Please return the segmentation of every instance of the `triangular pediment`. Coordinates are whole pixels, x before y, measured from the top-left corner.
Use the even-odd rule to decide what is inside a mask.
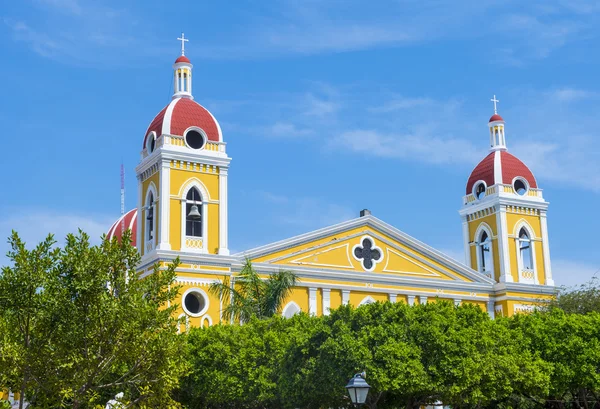
[[[322,271],[325,276],[328,272],[377,274],[423,280],[441,280],[493,284],[493,281],[438,251],[372,216],[365,216],[248,251],[238,255],[250,258],[256,264],[286,266],[291,270],[308,271]]]

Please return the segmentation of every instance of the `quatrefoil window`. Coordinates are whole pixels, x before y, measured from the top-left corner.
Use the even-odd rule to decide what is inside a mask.
[[[361,238],[360,244],[355,245],[353,248],[353,255],[355,259],[361,262],[363,268],[367,271],[372,271],[375,267],[377,263],[383,259],[383,254],[380,248],[376,246],[374,240],[367,236]]]

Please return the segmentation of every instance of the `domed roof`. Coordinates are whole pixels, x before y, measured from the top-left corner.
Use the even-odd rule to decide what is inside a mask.
[[[191,62],[186,56],[182,55],[176,59],[175,64],[180,63],[191,63]]]
[[[521,177],[525,179],[531,188],[537,188],[537,183],[533,174],[530,170],[523,162],[513,155],[505,151],[496,150],[484,158],[475,168],[472,172],[468,180],[466,188],[466,195],[471,194],[473,187],[477,181],[484,180],[487,186],[491,186],[495,184],[512,184],[514,177]]]
[[[216,142],[222,141],[222,136],[221,129],[217,121],[211,113],[202,106],[190,98],[175,98],[164,108],[155,117],[148,128],[145,134],[143,147],[145,147],[148,135],[153,131],[156,133],[157,137],[164,134],[183,136],[184,132],[190,127],[194,126],[202,129],[206,134],[208,140]]]
[[[496,114],[492,115],[489,121],[489,122],[500,121],[504,121],[504,120],[499,114]]]
[[[130,229],[132,231],[131,236],[133,246],[136,246],[137,226],[137,212],[138,214],[137,208],[131,210],[119,218],[110,228],[107,233],[107,238],[111,241],[113,237],[117,237],[120,240],[122,236],[122,225],[126,231],[126,229]],[[121,222],[124,218],[124,223]]]

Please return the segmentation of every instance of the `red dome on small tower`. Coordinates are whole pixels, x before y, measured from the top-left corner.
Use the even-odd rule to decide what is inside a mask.
[[[130,229],[131,233],[132,245],[136,247],[137,241],[137,208],[131,210],[125,214],[120,217],[111,227],[107,233],[107,239],[111,241],[113,237],[117,237],[120,240],[125,230]]]
[[[489,121],[490,122],[500,121],[504,121],[504,120],[500,115],[496,113],[497,114],[492,115]]]
[[[511,185],[515,177],[521,177],[526,180],[531,188],[537,188],[537,182],[531,170],[519,159],[513,155],[505,151],[499,150],[492,152],[481,161],[474,169],[469,177],[466,187],[466,195],[471,194],[474,186],[476,182],[483,180],[488,187],[497,184],[504,184]]]
[[[186,63],[191,64],[191,62],[186,56],[182,55],[176,59],[175,64],[182,63]]]

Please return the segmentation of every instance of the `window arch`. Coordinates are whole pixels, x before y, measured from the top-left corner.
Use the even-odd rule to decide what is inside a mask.
[[[285,306],[283,310],[282,315],[284,318],[290,318],[297,314],[301,312],[301,310],[299,306],[294,302],[290,302]]]
[[[151,251],[154,247],[156,233],[157,223],[156,200],[157,197],[156,190],[154,183],[150,183],[146,192],[145,202],[143,208],[142,220],[137,222],[144,227],[144,233],[142,238],[143,246],[145,252]]]
[[[359,306],[369,304],[375,303],[376,301],[375,299],[370,296],[366,296],[359,304]]]
[[[482,230],[478,239],[477,244],[479,258],[478,256],[479,263],[478,268],[480,272],[490,277],[493,277],[493,266],[492,243],[492,239],[490,235],[487,230]]]
[[[203,219],[202,214],[202,198],[200,192],[196,187],[192,187],[188,192],[186,196],[186,208],[185,212],[186,216],[186,236],[191,237],[203,237],[202,226]]]
[[[146,241],[152,241],[154,236],[154,196],[152,192],[149,193],[146,205],[147,210],[146,213]]]

